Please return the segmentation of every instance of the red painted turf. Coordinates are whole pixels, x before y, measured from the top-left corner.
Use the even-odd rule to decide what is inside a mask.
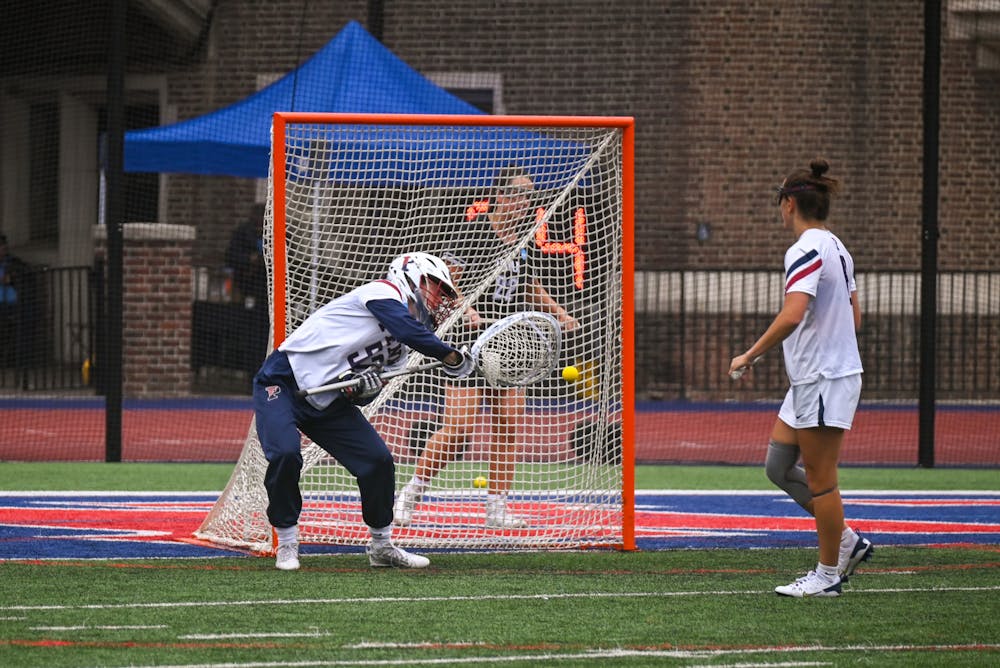
[[[638,462],[761,464],[775,413],[758,410],[725,410],[721,411],[643,411],[636,414],[636,453]],[[123,419],[123,460],[128,461],[202,461],[233,462],[238,458],[251,420],[247,410],[126,410]],[[100,410],[4,409],[0,435],[0,459],[11,461],[102,461],[104,457],[104,413]],[[846,438],[841,459],[844,465],[917,465],[918,417],[914,410],[862,409]],[[941,410],[936,417],[935,463],[940,466],[1000,466],[1000,410]],[[565,416],[553,417],[525,437],[532,444],[544,440],[559,460],[570,446],[571,428]]]

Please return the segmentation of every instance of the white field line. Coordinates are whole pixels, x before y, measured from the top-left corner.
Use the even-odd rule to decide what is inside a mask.
[[[41,626],[29,627],[29,630],[40,631],[75,631],[98,630],[134,630],[157,629],[169,628],[167,625],[118,625],[114,626],[104,625],[82,625],[78,626]]]
[[[773,590],[729,590],[662,592],[602,592],[558,593],[523,595],[483,595],[427,597],[363,597],[304,599],[275,599],[232,601],[192,601],[67,605],[0,605],[0,611],[88,610],[224,607],[275,605],[319,605],[462,602],[533,600],[644,598],[648,599],[705,596],[773,595]],[[864,589],[850,589],[850,595],[898,593],[977,592],[1000,591],[1000,585],[974,587],[920,587]]]
[[[641,658],[710,659],[714,657],[737,656],[752,654],[815,652],[855,652],[959,651],[968,652],[972,647],[968,645],[898,645],[876,646],[856,645],[840,646],[809,645],[805,646],[776,646],[771,648],[698,650],[655,650],[601,649],[572,653],[551,653],[523,655],[461,657],[417,659],[413,658],[382,660],[337,660],[281,661],[235,663],[211,663],[161,665],[156,668],[297,668],[331,666],[449,665],[460,664],[559,662],[568,660],[600,662],[607,659],[628,658]],[[829,665],[825,663],[811,662],[786,662],[781,663],[733,664],[711,664],[715,666],[725,665],[731,668],[738,666],[796,666]],[[975,648],[995,650],[1000,649],[1000,644],[975,645]]]
[[[186,640],[212,640],[245,639],[282,638],[311,638],[326,637],[333,634],[321,631],[310,631],[308,632],[271,632],[249,633],[207,634],[187,634],[178,636],[179,639]]]
[[[746,663],[706,664],[690,664],[684,668],[786,668],[797,667],[820,666],[827,666],[834,665],[830,662],[791,661],[774,663],[770,662]]]
[[[408,642],[404,643],[384,642],[366,642],[354,643],[342,645],[344,649],[428,649],[441,648],[444,644],[448,649],[457,648],[463,648],[467,647],[472,648],[489,644],[484,641],[476,642],[461,641],[455,642],[434,642],[427,641],[423,642]]]

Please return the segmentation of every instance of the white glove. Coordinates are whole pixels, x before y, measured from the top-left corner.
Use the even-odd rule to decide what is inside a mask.
[[[356,373],[350,372],[343,375],[340,379],[345,380],[357,379],[357,384],[343,389],[343,394],[351,401],[356,404],[363,405],[371,402],[381,391],[386,383],[379,376],[381,368],[377,365]]]
[[[455,365],[443,364],[442,369],[444,373],[453,378],[465,378],[472,374],[475,369],[474,360],[469,350],[468,346],[464,346],[456,351],[462,356],[461,361]]]

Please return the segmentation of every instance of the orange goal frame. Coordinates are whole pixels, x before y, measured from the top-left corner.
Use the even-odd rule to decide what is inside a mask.
[[[634,117],[576,116],[508,116],[482,115],[315,113],[311,112],[274,112],[273,119],[272,179],[274,183],[285,183],[285,128],[287,124],[340,124],[520,127],[593,127],[620,128],[622,132],[622,363],[622,550],[635,550],[635,412],[634,317]],[[284,340],[286,305],[285,283],[275,280],[272,295],[273,344],[275,348]],[[283,234],[274,234],[273,263],[275,277],[287,272],[285,239]],[[272,213],[276,229],[285,229],[285,194],[283,188],[274,188]]]

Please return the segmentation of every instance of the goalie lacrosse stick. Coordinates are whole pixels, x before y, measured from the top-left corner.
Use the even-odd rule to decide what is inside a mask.
[[[478,337],[471,351],[477,370],[492,387],[506,387],[523,386],[538,382],[550,373],[558,361],[561,342],[561,330],[558,321],[550,314],[534,311],[527,311],[508,316],[492,324]]]
[[[561,341],[561,331],[558,321],[551,315],[535,311],[514,313],[494,323],[479,335],[472,347],[471,354],[477,372],[493,387],[512,387],[529,385],[546,377],[556,365],[559,357]],[[312,388],[299,390],[295,396],[302,397],[342,389],[356,385],[361,381],[358,377]],[[386,380],[399,376],[428,370],[443,366],[443,362],[435,361],[380,374],[380,379]]]

